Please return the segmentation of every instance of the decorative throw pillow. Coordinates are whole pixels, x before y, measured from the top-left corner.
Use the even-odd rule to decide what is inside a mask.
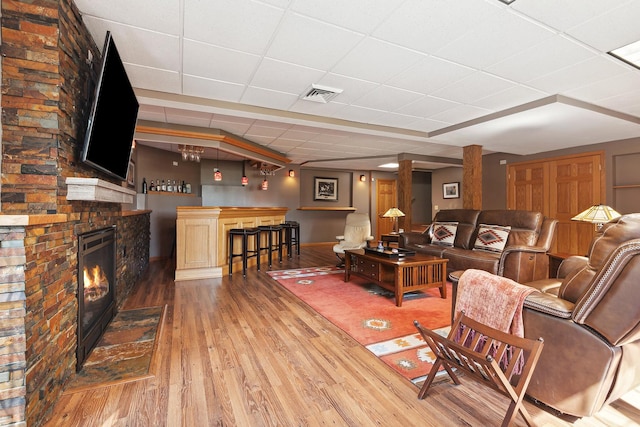
[[[435,244],[449,247],[453,246],[457,229],[458,222],[434,222],[432,230],[432,243]]]
[[[500,253],[504,250],[511,228],[510,226],[505,226],[481,224],[480,223],[477,238],[474,245],[474,250],[479,250],[497,253]]]

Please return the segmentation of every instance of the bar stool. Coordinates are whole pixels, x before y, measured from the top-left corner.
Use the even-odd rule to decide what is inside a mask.
[[[283,236],[283,229],[282,225],[263,225],[258,227],[262,235],[266,233],[266,246],[260,245],[259,249],[260,253],[264,250],[268,250],[268,265],[270,269],[272,265],[272,254],[274,250],[278,250],[278,261],[282,264],[282,248],[285,243]]]
[[[260,259],[259,254],[260,240],[259,242],[260,230],[257,228],[244,228],[240,229],[229,229],[229,276],[232,276],[233,264],[233,257],[242,257],[243,269],[243,276],[246,277],[247,263],[248,259],[255,256],[257,260],[257,270],[260,270]],[[242,239],[242,247],[240,253],[234,253],[234,237],[239,235]],[[249,241],[249,237],[253,237],[253,250],[250,250],[248,245]]]
[[[290,258],[292,255],[292,247],[296,246],[297,255],[300,255],[299,235],[300,233],[300,224],[296,221],[286,221],[280,225],[284,226],[283,227],[285,232],[285,244],[287,248],[287,256]]]

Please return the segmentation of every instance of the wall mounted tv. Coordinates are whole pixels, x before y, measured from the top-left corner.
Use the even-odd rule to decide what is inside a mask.
[[[107,32],[103,52],[102,64],[90,112],[81,158],[83,162],[116,178],[126,181],[133,142],[133,137],[135,130],[139,105],[112,36],[110,32]]]

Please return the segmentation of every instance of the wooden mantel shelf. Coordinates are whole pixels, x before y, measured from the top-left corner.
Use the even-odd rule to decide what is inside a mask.
[[[357,209],[354,207],[300,207],[296,209],[298,210],[305,211],[354,211]]]
[[[136,192],[133,190],[120,186],[95,178],[88,178],[66,177],[67,191],[67,200],[73,200],[96,201],[118,203],[132,203]]]

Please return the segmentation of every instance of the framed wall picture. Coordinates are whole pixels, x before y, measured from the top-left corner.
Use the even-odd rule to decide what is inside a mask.
[[[135,186],[135,164],[134,162],[130,160],[129,162],[127,174],[127,184],[130,186]]]
[[[330,178],[314,177],[314,200],[334,201],[338,200],[338,178]]]
[[[444,183],[443,186],[443,198],[446,199],[458,198],[460,197],[459,188],[459,182],[452,182],[450,183]]]

